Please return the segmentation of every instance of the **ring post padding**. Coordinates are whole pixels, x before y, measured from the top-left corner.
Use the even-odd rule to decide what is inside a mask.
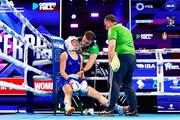
[[[61,77],[60,76],[60,55],[64,50],[64,40],[62,38],[54,36],[50,36],[50,38],[52,45],[52,60],[53,76],[53,86],[54,102],[55,106],[57,103],[58,97],[57,99],[58,95],[58,94],[60,82]]]

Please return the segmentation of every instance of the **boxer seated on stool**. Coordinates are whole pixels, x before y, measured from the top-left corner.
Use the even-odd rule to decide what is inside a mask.
[[[108,100],[97,91],[93,88],[87,85],[87,81],[85,80],[84,79],[84,74],[83,74],[80,76],[77,75],[78,72],[81,71],[82,67],[83,59],[81,55],[78,52],[79,47],[77,39],[75,36],[69,36],[65,42],[66,48],[67,46],[67,51],[63,52],[60,56],[60,72],[62,77],[62,81],[63,85],[62,88],[65,95],[64,99],[65,109],[67,115],[71,115],[75,110],[75,108],[71,106],[71,100],[73,92],[75,92],[79,91],[82,93],[86,93],[87,95],[96,99],[102,104],[105,105],[108,103]]]

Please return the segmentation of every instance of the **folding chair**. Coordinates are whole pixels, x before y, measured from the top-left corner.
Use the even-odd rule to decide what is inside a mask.
[[[55,98],[54,114],[55,116],[57,111],[57,110],[61,110],[65,111],[63,107],[64,107],[64,93],[62,89],[63,88],[59,88],[59,89]],[[80,110],[81,115],[83,115],[83,104],[80,98],[78,97],[82,96],[86,96],[86,94],[83,94],[79,92],[74,92],[72,96],[72,102],[74,102],[77,107],[76,110]],[[73,98],[76,97],[78,98],[78,102],[75,102],[77,101]]]

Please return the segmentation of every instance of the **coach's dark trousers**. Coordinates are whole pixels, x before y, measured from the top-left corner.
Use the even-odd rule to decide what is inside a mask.
[[[119,70],[117,72],[113,72],[113,78],[110,82],[110,90],[109,99],[110,101],[109,108],[112,109],[114,108],[118,98],[119,98],[120,87],[121,89],[121,86],[123,90],[124,90],[127,102],[128,102],[130,109],[129,111],[133,111],[137,109],[137,101],[134,89],[133,90],[132,82],[133,72],[135,68],[136,64],[136,57],[135,55],[127,54],[118,54],[118,59],[119,57],[120,63],[121,65]]]

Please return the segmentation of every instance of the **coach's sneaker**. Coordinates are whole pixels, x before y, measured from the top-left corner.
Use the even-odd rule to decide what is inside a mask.
[[[89,108],[88,111],[88,115],[94,115],[94,108]]]
[[[139,116],[139,114],[137,110],[131,112],[130,111],[125,113],[126,116]]]
[[[115,111],[120,115],[120,116],[124,114],[125,112],[124,108],[121,106],[116,104],[114,110]]]
[[[114,110],[112,110],[107,108],[99,112],[98,116],[113,116],[114,114]]]
[[[83,114],[88,115],[94,115],[94,108],[86,108],[85,110],[84,108]]]
[[[83,114],[86,115],[88,114],[88,108],[87,108],[83,110]]]

